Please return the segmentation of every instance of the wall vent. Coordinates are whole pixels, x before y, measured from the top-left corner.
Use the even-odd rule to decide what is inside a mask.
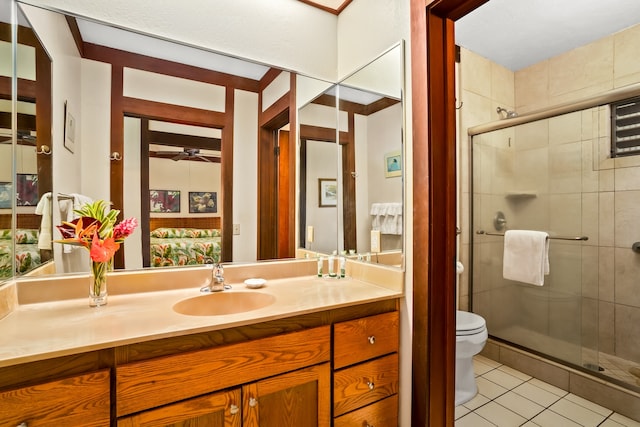
[[[612,129],[611,156],[615,157],[640,154],[640,97],[637,97],[620,101],[611,104],[611,123]]]

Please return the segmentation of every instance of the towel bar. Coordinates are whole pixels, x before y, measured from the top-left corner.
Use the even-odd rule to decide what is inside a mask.
[[[557,240],[579,241],[587,241],[589,237],[585,236],[568,237],[560,236],[549,236],[550,239]],[[504,234],[502,233],[496,233],[486,232],[483,230],[479,230],[475,232],[477,233],[475,234],[481,234],[493,236],[504,236]]]

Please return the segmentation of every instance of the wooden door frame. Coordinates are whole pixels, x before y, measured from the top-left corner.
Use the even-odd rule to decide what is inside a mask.
[[[296,235],[295,228],[295,197],[296,183],[295,179],[297,139],[296,78],[295,72],[289,74],[289,90],[265,110],[259,109],[258,152],[257,210],[259,214],[257,220],[257,260],[295,258]],[[289,142],[286,155],[286,164],[279,162],[274,150],[278,141],[278,131],[288,124]],[[258,105],[262,105],[262,95],[265,88],[284,71],[272,68],[261,80]],[[287,169],[280,173],[279,166]],[[279,183],[279,178],[288,181]],[[278,194],[284,190],[288,194]],[[284,238],[287,242],[281,242]]]
[[[413,163],[413,291],[412,372],[412,426],[454,426],[455,366],[455,291],[456,231],[455,90],[454,73],[455,55],[454,22],[489,0],[411,0],[411,43]]]

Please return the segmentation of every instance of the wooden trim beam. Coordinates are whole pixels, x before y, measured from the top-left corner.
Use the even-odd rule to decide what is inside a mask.
[[[259,81],[193,66],[124,51],[84,42],[83,44],[84,58],[113,64],[125,68],[131,68],[171,76],[222,86],[232,87],[243,90],[254,92],[258,92],[259,88]]]
[[[222,236],[221,261],[228,262],[232,261],[233,257],[233,193],[234,183],[233,179],[234,163],[234,137],[235,89],[227,87],[226,90],[224,124],[222,131],[221,164],[221,179],[222,184],[221,195],[222,199],[220,216],[222,217]]]
[[[149,130],[149,144],[172,146],[180,146],[184,148],[199,148],[216,151],[221,151],[221,138],[215,138],[191,135],[179,134],[168,132],[157,131]]]
[[[122,154],[124,151],[124,104],[122,95],[123,91],[123,68],[114,64],[112,68],[111,83],[111,118],[110,153],[117,152]],[[119,221],[122,220],[122,212],[124,205],[124,161],[110,161],[110,198],[115,209],[121,210]],[[123,245],[121,249],[114,254],[114,268],[120,269],[125,267],[125,257],[126,245]]]
[[[225,125],[226,119],[225,120],[226,113],[158,102],[120,96],[123,110],[128,116],[143,116],[150,119],[163,120],[170,118],[172,122],[197,126],[217,128],[221,128]]]

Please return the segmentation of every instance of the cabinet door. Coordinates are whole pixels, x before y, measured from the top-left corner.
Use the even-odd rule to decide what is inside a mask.
[[[0,392],[0,425],[7,426],[27,425],[31,427],[36,426],[109,426],[110,414],[110,375],[108,370],[102,370],[94,373],[86,374],[17,389]]]
[[[325,363],[263,380],[243,386],[243,427],[281,427],[285,426],[308,427],[328,427],[330,423],[330,369],[329,364]]]
[[[214,393],[158,408],[127,417],[118,420],[118,427],[166,426],[177,427],[240,427],[242,421],[240,409],[241,390],[237,388],[232,390]]]

